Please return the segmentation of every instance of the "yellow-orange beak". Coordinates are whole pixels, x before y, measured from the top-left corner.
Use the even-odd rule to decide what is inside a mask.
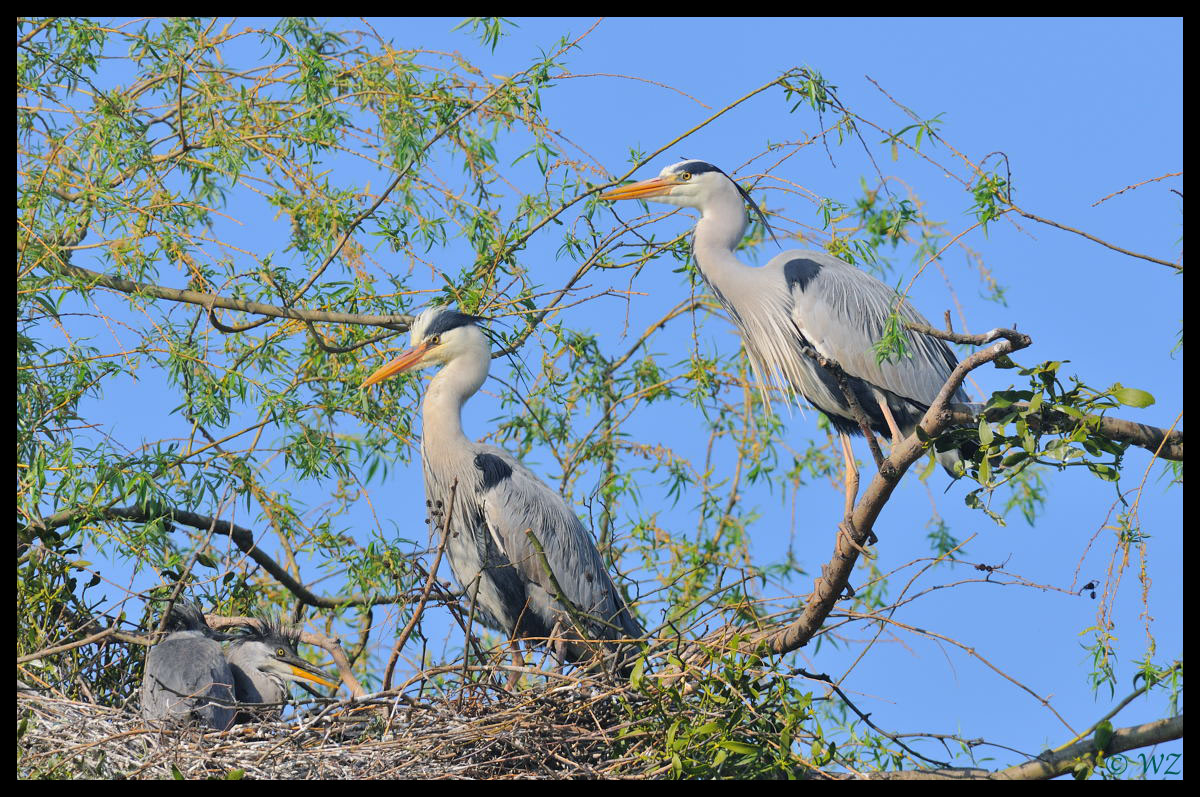
[[[360,389],[364,389],[372,385],[413,367],[420,363],[429,348],[428,343],[423,343],[406,350],[397,358],[379,368],[368,377],[362,384]]]
[[[308,666],[306,662],[306,669],[292,664],[291,668],[293,672],[298,678],[314,682],[327,687],[333,688],[337,688],[337,683],[333,682],[326,674],[318,670],[314,667]]]
[[[633,199],[657,196],[668,193],[675,185],[674,181],[660,176],[628,185],[619,187],[600,195],[599,199],[608,200]]]

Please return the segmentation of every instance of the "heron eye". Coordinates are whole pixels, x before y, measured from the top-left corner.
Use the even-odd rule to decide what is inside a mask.
[[[679,179],[684,182],[690,180],[692,176],[691,173],[685,172],[681,172],[679,175]]]
[[[441,344],[441,336],[436,334],[427,339],[430,346],[435,346]]]
[[[286,651],[282,648],[278,648],[276,652],[276,656],[282,657],[286,655]]]

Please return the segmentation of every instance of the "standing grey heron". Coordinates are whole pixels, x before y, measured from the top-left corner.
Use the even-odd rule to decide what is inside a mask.
[[[483,385],[490,367],[490,347],[475,317],[444,307],[431,307],[418,315],[411,328],[411,348],[373,373],[363,384],[364,388],[404,371],[441,366],[428,385],[422,405],[423,429],[421,447],[427,505],[435,512],[449,512],[449,538],[444,545],[454,576],[471,600],[476,616],[487,626],[508,635],[514,641],[521,637],[545,641],[557,637],[556,654],[574,663],[595,656],[587,641],[602,641],[603,648],[621,658],[618,640],[642,637],[645,632],[631,614],[609,576],[601,556],[584,526],[559,493],[552,490],[506,450],[468,440],[461,425],[461,408]]]
[[[804,352],[805,346],[840,364],[873,432],[892,435],[893,443],[912,433],[958,362],[944,341],[908,330],[903,331],[910,356],[894,361],[877,362],[873,346],[881,337],[896,299],[895,292],[882,282],[822,250],[792,249],[778,254],[762,267],[746,266],[733,255],[748,225],[747,202],[769,230],[765,217],[745,190],[717,167],[699,160],[688,160],[665,167],[659,176],[602,193],[600,200],[645,199],[699,210],[701,215],[694,232],[693,253],[701,274],[740,331],[759,388],[767,402],[771,382],[792,402],[798,393],[827,415],[841,437],[849,481],[857,478],[847,435],[863,434],[835,377]],[[905,300],[896,308],[901,320],[928,325],[926,319]],[[956,449],[939,453],[938,460],[953,477],[961,456]],[[954,400],[965,403],[968,398],[960,388]]]
[[[308,682],[336,688],[336,681],[298,655],[299,630],[282,625],[278,620],[260,620],[243,635],[234,638],[227,653],[228,664],[232,672],[235,696],[240,708],[236,718],[237,723],[277,718],[288,695],[287,681],[297,682],[309,690]],[[253,704],[267,704],[256,709]]]
[[[218,730],[225,730],[234,722],[234,676],[218,639],[227,638],[211,630],[198,606],[181,599],[170,608],[166,627],[171,633],[148,651],[145,662],[141,694],[141,715],[148,720],[177,720],[198,722]]]

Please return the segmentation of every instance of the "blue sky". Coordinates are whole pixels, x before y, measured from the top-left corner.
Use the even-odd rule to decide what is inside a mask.
[[[897,130],[909,121],[867,76],[923,119],[942,114],[941,136],[973,160],[1001,150],[1010,162],[1017,202],[1030,211],[1138,252],[1174,262],[1182,249],[1181,178],[1150,183],[1094,206],[1097,201],[1130,185],[1182,169],[1182,24],[1181,20],[687,19],[605,19],[564,59],[574,75],[543,94],[545,114],[600,168],[615,176],[627,172],[630,149],[652,152],[791,66],[809,66],[837,86],[840,100],[862,116]],[[1036,340],[1018,361],[1070,360],[1064,371],[1100,388],[1116,382],[1150,391],[1158,403],[1121,416],[1167,428],[1182,410],[1181,281],[1169,268],[1116,253],[1069,233],[1022,219],[964,237],[1005,290],[1006,307],[987,300],[972,259],[954,249],[917,281],[909,297],[936,324],[948,307],[973,332],[1014,324]],[[835,676],[874,722],[893,732],[955,733],[1034,753],[1071,737],[1061,723],[1031,696],[947,640],[903,631],[854,664],[861,642],[853,625],[842,645],[811,645],[794,656],[796,665]],[[1047,473],[1048,503],[1033,527],[1015,515],[1003,529],[963,506],[964,485],[948,489],[940,472],[925,486],[909,475],[877,524],[879,567],[886,572],[929,554],[926,525],[933,505],[960,538],[978,533],[968,548],[970,561],[1001,564],[1035,584],[1071,589],[1105,575],[1113,549],[1109,513],[1117,497],[1111,486],[1079,473]],[[967,644],[988,661],[1045,697],[1079,731],[1104,714],[1116,701],[1088,690],[1083,632],[1095,622],[1097,601],[1056,591],[977,583],[932,592],[897,611],[895,621]],[[758,173],[772,158],[741,167],[771,143],[801,140],[820,129],[811,110],[794,112],[776,91],[764,93],[669,149],[633,175],[643,179],[683,157],[706,159],[739,176]],[[781,225],[787,234],[806,229],[808,241],[783,240],[784,247],[821,245],[820,218],[801,192],[851,203],[876,171],[857,143],[831,148],[804,146],[758,185],[757,200],[796,223]],[[593,19],[517,19],[493,53],[450,19],[371,21],[395,46],[459,51],[489,74],[511,74],[527,67],[533,55],[593,27]],[[1155,464],[1139,506],[1148,541],[1149,610],[1160,663],[1182,655],[1181,490],[1168,490]],[[742,499],[761,509],[752,551],[756,565],[769,564],[790,545],[813,574],[831,553],[842,497],[832,485],[816,483],[785,499],[749,484]],[[616,349],[625,319],[638,331],[684,296],[680,278],[659,262],[640,271],[630,301],[601,300],[568,311],[571,326],[593,329]],[[969,198],[958,183],[909,157],[893,163],[878,134],[866,134],[880,169],[907,182],[952,235],[970,227]],[[1132,664],[1146,649],[1136,562],[1125,574],[1115,605],[1120,635],[1117,701],[1131,690]],[[703,420],[649,406],[629,429],[685,450]],[[419,467],[396,467],[393,490],[376,488],[371,498],[379,515],[405,526],[421,483]],[[469,435],[483,436],[502,411],[486,387],[464,416]],[[571,266],[532,245],[522,258],[526,269],[552,271],[541,281],[553,286]],[[1125,708],[1113,724],[1132,725],[1164,716],[1164,699],[1156,695]],[[797,447],[816,433],[812,411],[787,416],[789,440]],[[738,345],[728,324],[707,316],[701,332],[714,347]],[[974,571],[940,568],[922,576],[914,590],[976,577]],[[1121,488],[1136,488],[1151,456],[1133,447]],[[694,216],[684,210],[656,223],[659,237],[688,230]],[[974,377],[984,391],[1008,387],[1013,372],[982,369]],[[888,281],[912,277],[911,252],[896,252]],[[779,250],[769,241],[742,257],[763,263]],[[694,529],[683,502],[665,521]],[[450,274],[467,260],[453,244],[445,255]],[[1002,764],[1022,756],[997,748],[980,748]],[[938,162],[955,163],[946,149],[929,148]],[[895,591],[916,571],[908,567],[891,582]],[[615,288],[630,288],[624,271],[611,278]],[[113,429],[144,421],[116,415]],[[655,356],[683,358],[662,342]],[[588,281],[601,290],[607,275],[592,273]],[[552,480],[545,460],[529,465]],[[508,378],[503,359],[493,373]]]

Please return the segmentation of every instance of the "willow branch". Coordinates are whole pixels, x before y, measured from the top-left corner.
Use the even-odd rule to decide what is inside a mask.
[[[414,317],[406,314],[372,315],[296,309],[237,299],[185,289],[177,289],[115,277],[66,263],[60,263],[54,268],[62,274],[132,295],[141,295],[198,305],[208,309],[219,308],[273,317],[294,319],[313,322],[342,323],[384,327],[401,332],[408,331]]]
[[[839,598],[844,593],[863,544],[873,536],[873,525],[903,475],[923,454],[928,445],[915,433],[893,447],[884,467],[875,474],[854,511],[851,534],[836,534],[835,552],[830,562],[822,566],[822,574],[815,582],[801,616],[785,628],[758,635],[770,653],[783,654],[805,645],[819,629]],[[983,337],[990,340],[1002,339],[992,345],[965,358],[956,366],[919,424],[925,440],[934,439],[952,423],[950,403],[968,373],[986,363],[1030,345],[1032,341],[1028,336],[1007,329],[994,329]]]
[[[1183,264],[1175,263],[1125,249],[1105,241],[1081,230],[1032,214],[1010,203],[1010,207],[1018,214],[1032,220],[1066,231],[1074,233],[1115,251],[1126,255],[1169,267],[1179,272],[1183,271]]]
[[[150,645],[149,637],[144,637],[123,632],[115,626],[110,626],[90,636],[68,643],[46,648],[17,658],[17,664],[21,664],[48,656],[64,652],[98,642],[110,637],[125,643]]]
[[[1067,432],[1083,424],[1091,426],[1102,436],[1109,439],[1134,445],[1156,454],[1161,459],[1183,462],[1183,431],[1171,430],[1107,416],[1085,415],[1083,421],[1051,408],[1044,408],[1025,416],[1031,427],[1039,432]],[[977,423],[979,415],[960,405],[953,405],[950,411],[952,425]],[[1021,402],[1004,408],[993,407],[984,411],[982,416],[991,421],[997,420],[1015,409],[1019,410],[1026,405]]]
[[[220,520],[188,511],[166,507],[158,508],[146,508],[132,506],[120,508],[84,507],[72,510],[64,510],[31,524],[37,530],[42,531],[67,525],[77,520],[96,518],[138,522],[148,522],[162,517],[176,523],[229,537],[240,550],[265,570],[302,603],[315,607],[326,608],[397,603],[407,600],[405,595],[370,597],[358,595],[342,598],[330,598],[317,595],[294,578],[280,565],[257,546],[252,531],[228,521]]]

